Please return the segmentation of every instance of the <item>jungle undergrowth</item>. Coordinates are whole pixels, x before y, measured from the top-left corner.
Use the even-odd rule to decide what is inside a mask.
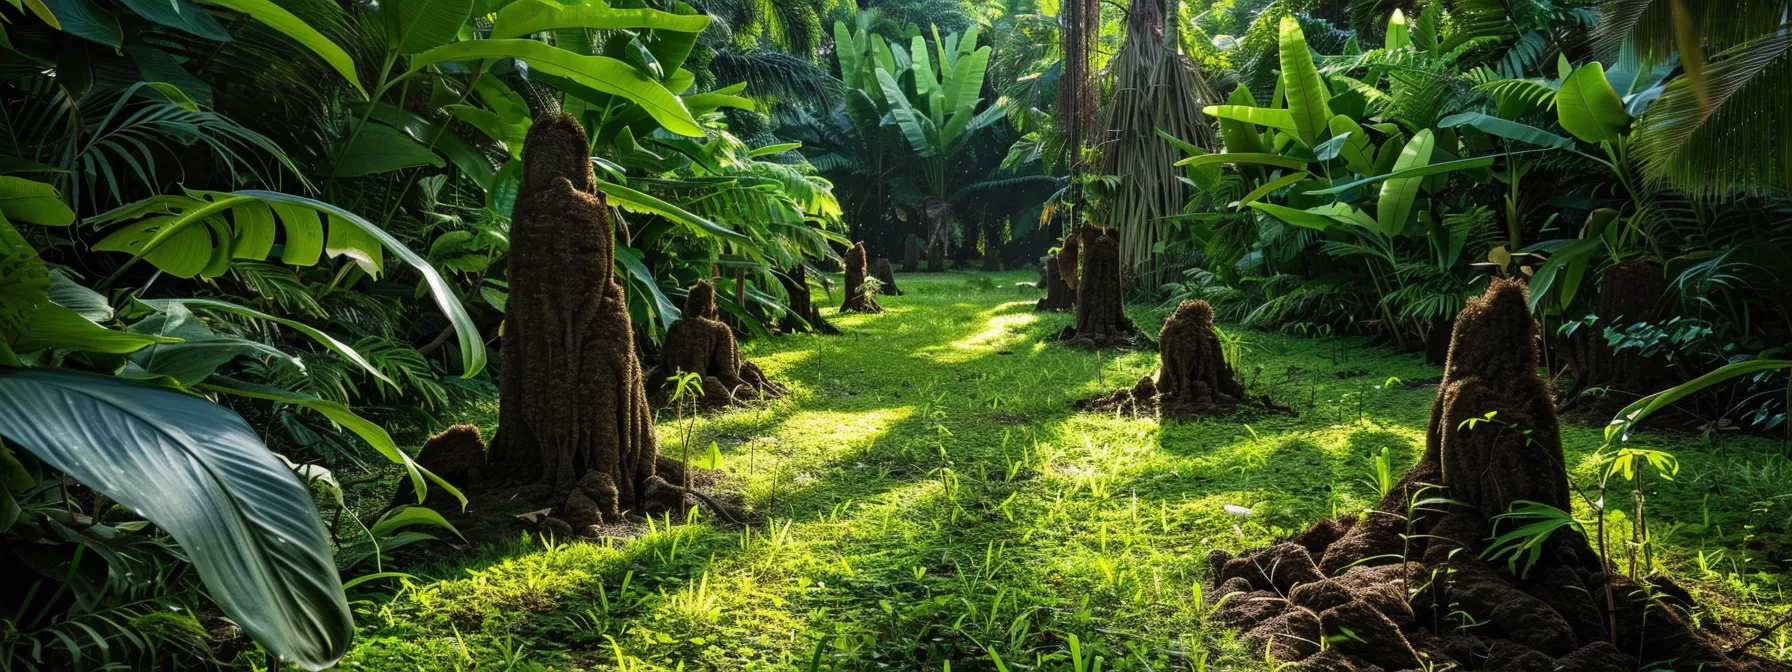
[[[1308,338],[1238,330],[1247,386],[1295,409],[1296,414],[1243,414],[1171,423],[1073,412],[1071,402],[1107,391],[1104,381],[1135,380],[1157,366],[1152,350],[1090,353],[1047,343],[1071,317],[1031,311],[1036,295],[1012,289],[1026,274],[904,274],[904,296],[886,298],[882,315],[827,314],[844,336],[800,334],[743,342],[743,352],[793,391],[785,400],[700,417],[690,429],[694,446],[718,445],[726,485],[743,493],[752,525],[722,530],[698,512],[692,522],[656,520],[636,537],[595,542],[541,539],[520,531],[513,542],[451,551],[399,567],[413,579],[369,582],[352,595],[361,631],[342,669],[631,670],[1053,670],[1149,670],[1271,669],[1219,624],[1207,625],[1200,584],[1206,550],[1254,548],[1294,533],[1312,521],[1374,506],[1382,471],[1401,472],[1417,460],[1439,370],[1420,359],[1345,337]],[[1792,604],[1783,575],[1792,564],[1792,497],[1782,493],[1792,467],[1779,440],[1742,437],[1711,448],[1694,435],[1640,432],[1632,445],[1674,453],[1682,469],[1674,481],[1649,480],[1648,512],[1654,564],[1688,585],[1714,611],[1697,617],[1771,624]],[[1599,427],[1563,426],[1571,476],[1582,488],[1599,482]],[[1607,526],[1620,549],[1631,526],[1622,507],[1612,507]],[[1133,305],[1127,312],[1149,334],[1164,316]],[[661,418],[662,446],[688,430],[670,413]],[[1781,635],[1756,650],[1792,659],[1792,642]],[[497,413],[488,407],[469,420],[490,434]]]

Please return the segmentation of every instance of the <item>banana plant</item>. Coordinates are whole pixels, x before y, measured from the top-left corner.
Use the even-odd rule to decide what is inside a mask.
[[[951,231],[950,186],[946,182],[947,167],[973,134],[1004,118],[1005,108],[993,104],[978,110],[984,100],[981,96],[992,48],[977,46],[978,32],[975,26],[964,34],[941,37],[935,28],[931,48],[922,36],[913,37],[908,49],[886,43],[881,36],[873,36],[871,76],[875,78],[875,87],[867,82],[864,91],[878,93],[887,107],[881,123],[898,129],[907,144],[907,163],[912,167],[927,204],[926,210],[934,219],[930,237],[932,245],[947,246]]]

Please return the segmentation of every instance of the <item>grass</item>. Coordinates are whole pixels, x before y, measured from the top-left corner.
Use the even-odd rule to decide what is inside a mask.
[[[745,344],[745,354],[793,391],[786,400],[697,420],[692,455],[707,455],[711,440],[757,521],[747,530],[720,529],[704,521],[655,520],[634,538],[569,542],[519,537],[448,560],[405,567],[414,579],[371,583],[355,596],[360,635],[343,669],[590,670],[1174,670],[1270,669],[1263,657],[1206,620],[1200,584],[1208,549],[1249,549],[1294,532],[1316,518],[1359,510],[1375,501],[1378,456],[1399,476],[1420,454],[1437,369],[1354,338],[1315,340],[1244,331],[1243,379],[1299,412],[1172,423],[1075,413],[1071,402],[1129,384],[1156,368],[1154,352],[1092,354],[1046,344],[1070,316],[1032,313],[1033,294],[1011,288],[1023,275],[903,275],[904,296],[883,298],[884,314],[832,316],[844,337],[790,336]],[[1786,609],[1784,570],[1792,561],[1792,497],[1784,493],[1792,469],[1776,440],[1730,437],[1713,447],[1697,436],[1643,433],[1634,444],[1674,452],[1682,465],[1676,481],[1652,486],[1649,503],[1659,562],[1715,608],[1702,616],[1764,624]],[[1564,427],[1570,466],[1582,487],[1597,480],[1598,427]],[[662,451],[677,454],[679,435],[669,417],[660,423]],[[1783,632],[1756,650],[1792,657]],[[1155,330],[1162,317],[1135,308],[1133,318]],[[1627,530],[1627,519],[1613,511],[1609,527]]]

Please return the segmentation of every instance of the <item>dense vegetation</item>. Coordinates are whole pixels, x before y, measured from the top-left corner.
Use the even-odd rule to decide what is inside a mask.
[[[1792,3],[1781,0],[126,0],[9,0],[0,19],[0,569],[0,669],[1197,669],[1483,669],[1454,642],[1516,642],[1544,668],[1784,670],[1792,661],[1792,489]],[[1339,582],[1357,564],[1403,568],[1394,605],[1342,627],[1338,608],[1378,599],[1372,590],[1309,604],[1274,571],[1239,568],[1297,556]],[[1488,611],[1562,575],[1603,602],[1564,645]],[[1325,564],[1378,529],[1399,548]],[[1482,603],[1449,591],[1474,579],[1500,597]],[[1412,588],[1409,564],[1444,578]],[[1698,646],[1648,648],[1665,633]]]

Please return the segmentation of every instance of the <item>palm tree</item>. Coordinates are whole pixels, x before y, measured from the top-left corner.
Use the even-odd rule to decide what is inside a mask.
[[[1736,0],[1732,2],[1684,2],[1673,0],[1611,0],[1603,6],[1598,45],[1605,53],[1631,54],[1644,63],[1661,62],[1678,55],[1687,75],[1670,82],[1637,121],[1634,131],[1635,153],[1647,177],[1666,181],[1693,195],[1712,195],[1792,189],[1792,86],[1792,13],[1789,0]]]

